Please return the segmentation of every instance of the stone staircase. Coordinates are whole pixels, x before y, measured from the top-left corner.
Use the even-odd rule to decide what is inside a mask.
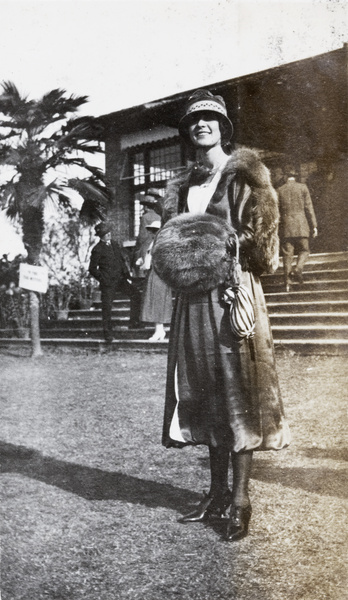
[[[310,256],[306,264],[304,274],[304,283],[300,285],[295,283],[288,294],[283,290],[282,265],[274,275],[263,276],[262,280],[270,318],[274,340],[277,349],[283,348],[310,353],[340,353],[348,351],[348,252],[343,252],[325,254],[314,254]]]
[[[304,281],[302,285],[294,284],[288,293],[284,291],[282,271],[282,264],[275,274],[262,276],[262,282],[268,307],[276,351],[287,350],[304,353],[312,353],[339,354],[348,352],[348,252],[326,254],[314,254],[309,257],[304,273]],[[71,310],[67,321],[52,321],[41,326],[42,346],[50,346],[103,351],[105,346],[103,341],[101,315],[101,303],[96,301],[90,310]],[[132,329],[128,328],[129,316],[129,299],[121,296],[114,301],[113,320],[115,338],[112,348],[167,351],[168,338],[160,342],[150,342],[149,338],[154,331],[151,323],[140,329]],[[0,338],[0,347],[31,341],[13,338]]]

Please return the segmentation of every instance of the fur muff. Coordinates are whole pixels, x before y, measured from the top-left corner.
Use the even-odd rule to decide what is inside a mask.
[[[157,235],[152,253],[152,261],[153,267],[158,274],[171,288],[188,293],[204,293],[223,283],[229,274],[232,256],[227,250],[226,242],[233,233],[232,227],[224,220],[210,214],[196,215],[185,213],[173,218],[168,221]]]
[[[238,174],[243,177],[245,182],[251,189],[254,209],[253,214],[254,243],[249,255],[249,267],[257,276],[265,272],[272,273],[277,269],[279,257],[279,242],[278,233],[279,215],[277,195],[271,184],[269,169],[263,164],[257,151],[242,146],[233,152],[222,172],[221,180],[229,180],[231,176]],[[180,176],[173,179],[169,182],[163,208],[163,214],[162,218],[164,223],[178,214],[180,193],[183,187],[187,187],[192,181],[196,166],[191,164]]]

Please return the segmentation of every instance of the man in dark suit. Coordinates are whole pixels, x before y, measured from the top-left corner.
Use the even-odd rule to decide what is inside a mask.
[[[103,222],[96,225],[95,229],[96,235],[100,236],[100,241],[96,244],[92,250],[89,267],[89,271],[92,276],[99,281],[100,285],[102,309],[102,315],[104,335],[105,340],[109,345],[113,340],[112,317],[112,305],[117,291],[122,288],[127,276],[128,271],[119,245],[116,241],[111,239],[111,224]]]
[[[317,237],[317,222],[308,188],[305,184],[296,182],[296,175],[294,171],[289,171],[287,182],[278,189],[279,206],[280,216],[280,225],[279,229],[284,267],[284,282],[286,291],[290,291],[290,284],[294,281],[303,282],[303,267],[310,253],[309,246],[309,237]],[[297,263],[294,269],[292,269],[292,262],[295,250],[297,253]]]

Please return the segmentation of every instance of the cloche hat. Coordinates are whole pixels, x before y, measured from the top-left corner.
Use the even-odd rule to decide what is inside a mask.
[[[161,227],[161,221],[159,220],[154,220],[154,221],[147,225],[146,226],[147,229],[152,230],[159,230]]]
[[[231,139],[233,132],[233,127],[232,123],[228,117],[224,99],[219,95],[214,96],[209,90],[199,89],[194,92],[189,98],[186,105],[184,116],[180,119],[178,127],[179,133],[186,141],[190,140],[188,131],[188,127],[194,113],[205,111],[216,113],[219,119],[224,125],[224,129],[222,133],[222,141],[226,144]]]

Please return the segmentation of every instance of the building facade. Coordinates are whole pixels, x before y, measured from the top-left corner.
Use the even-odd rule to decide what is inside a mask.
[[[346,43],[342,48],[314,57],[208,86],[211,91],[224,97],[229,115],[234,125],[234,145],[257,148],[271,172],[273,184],[276,188],[282,184],[288,167],[296,168],[300,181],[308,184],[318,220],[319,237],[312,242],[312,252],[347,251],[347,144],[348,140],[347,123],[347,65],[348,47]],[[96,137],[105,143],[105,167],[107,183],[112,199],[111,217],[116,237],[126,246],[132,246],[137,235],[141,208],[140,199],[149,187],[156,187],[164,194],[166,182],[193,159],[178,135],[177,124],[183,112],[186,99],[192,90],[99,117],[95,121]]]

